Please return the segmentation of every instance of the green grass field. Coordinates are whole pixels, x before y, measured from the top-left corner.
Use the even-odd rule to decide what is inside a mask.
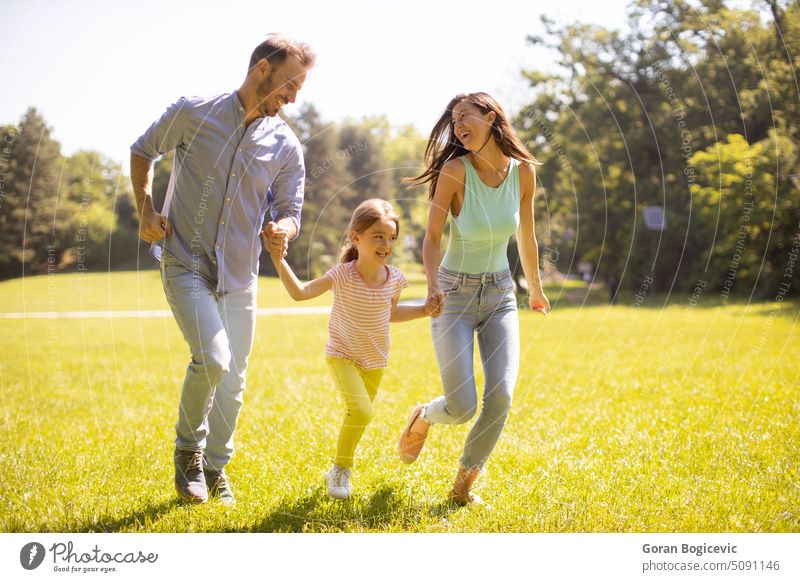
[[[391,362],[377,400],[375,421],[362,440],[354,473],[355,499],[344,503],[327,499],[322,476],[329,467],[343,408],[326,368],[322,351],[327,332],[325,315],[260,316],[249,371],[245,405],[237,432],[237,454],[229,468],[239,504],[229,509],[217,503],[189,507],[178,502],[172,486],[172,453],[178,396],[188,353],[173,319],[0,319],[0,394],[2,401],[0,448],[0,531],[8,532],[395,531],[414,532],[800,532],[800,388],[797,347],[800,341],[796,303],[717,306],[710,295],[694,309],[678,297],[664,309],[561,305],[547,317],[521,312],[523,363],[510,419],[477,490],[493,508],[454,508],[444,502],[469,425],[434,428],[419,462],[405,467],[393,451],[412,404],[441,394],[427,321],[393,325]],[[0,312],[166,308],[155,271],[104,275],[37,277],[0,283]],[[260,306],[294,306],[273,281],[262,280]],[[420,281],[409,290],[409,297],[425,294]]]

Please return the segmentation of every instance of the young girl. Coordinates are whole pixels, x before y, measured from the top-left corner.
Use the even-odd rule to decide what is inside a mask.
[[[390,203],[379,199],[370,199],[359,205],[352,216],[348,229],[349,243],[342,255],[341,262],[333,267],[324,276],[302,284],[281,255],[283,232],[268,228],[270,240],[275,244],[268,245],[271,257],[290,296],[297,301],[312,299],[332,289],[334,301],[329,323],[329,339],[325,348],[326,358],[337,386],[347,404],[344,422],[340,432],[333,466],[326,475],[328,495],[337,499],[349,499],[352,493],[350,478],[355,449],[373,415],[373,404],[388,357],[389,341],[389,322],[406,321],[432,314],[437,310],[433,306],[398,306],[399,294],[408,284],[401,271],[385,264],[392,253],[399,229],[399,219]]]

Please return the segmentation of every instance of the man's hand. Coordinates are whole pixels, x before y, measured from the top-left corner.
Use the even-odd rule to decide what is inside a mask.
[[[287,255],[288,249],[288,235],[285,229],[273,222],[269,222],[261,233],[265,248],[269,252],[270,256],[278,262]]]
[[[140,226],[139,235],[142,240],[148,243],[156,242],[161,240],[167,235],[172,234],[172,227],[165,215],[158,214],[152,207],[145,206],[144,210],[140,216]]]

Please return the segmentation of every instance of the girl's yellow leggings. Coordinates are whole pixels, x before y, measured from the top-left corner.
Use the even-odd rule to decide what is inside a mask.
[[[383,369],[375,369],[367,370],[359,367],[352,361],[327,355],[327,360],[336,383],[337,387],[344,397],[346,405],[345,417],[339,436],[334,462],[345,469],[352,466],[356,447],[374,414],[373,404],[383,373]]]

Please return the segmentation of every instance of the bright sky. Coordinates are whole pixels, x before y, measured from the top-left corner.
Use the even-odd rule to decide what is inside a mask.
[[[562,0],[544,3],[530,0],[458,1],[414,0],[385,2],[301,0],[278,2],[230,0],[223,2],[206,0],[113,2],[105,0],[76,0],[62,3],[45,0],[0,0],[0,20],[3,24],[3,50],[0,60],[1,96],[0,123],[16,123],[30,105],[42,112],[67,155],[81,149],[98,150],[127,167],[130,145],[168,105],[182,95],[213,95],[237,89],[244,77],[250,53],[268,32],[281,31],[309,43],[319,57],[296,104],[283,110],[289,112],[305,101],[314,103],[327,121],[385,114],[393,125],[412,123],[427,134],[450,98],[460,92],[482,90],[493,94],[510,113],[527,103],[526,85],[519,75],[522,68],[548,70],[547,54],[526,44],[526,35],[541,33],[540,15],[544,13],[561,23],[579,20],[617,28],[624,26],[626,0]]]

